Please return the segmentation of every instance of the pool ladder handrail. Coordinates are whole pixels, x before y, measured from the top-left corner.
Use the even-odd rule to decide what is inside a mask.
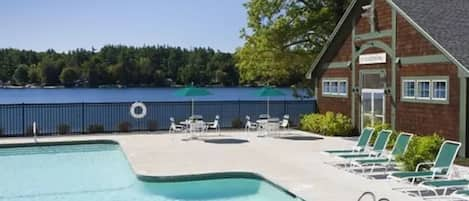
[[[35,120],[33,123],[33,130],[32,128],[33,132],[33,135],[34,143],[38,143],[37,134],[37,126]]]
[[[358,201],[362,201],[362,200],[366,195],[370,195],[371,196],[373,201],[376,201],[376,197],[374,193],[372,192],[365,192],[359,197]],[[378,201],[389,201],[389,199],[385,198],[382,198],[378,199]]]

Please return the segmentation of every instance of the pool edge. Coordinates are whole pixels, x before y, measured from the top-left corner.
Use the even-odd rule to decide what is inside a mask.
[[[211,172],[203,173],[176,175],[166,176],[146,175],[138,173],[133,167],[125,152],[122,148],[121,144],[117,141],[112,139],[96,139],[94,140],[82,140],[60,141],[38,142],[12,143],[0,143],[0,148],[30,147],[45,146],[77,145],[94,144],[107,144],[118,145],[119,149],[122,153],[127,161],[132,171],[137,178],[139,180],[143,182],[176,182],[195,181],[217,179],[239,178],[254,179],[262,180],[268,183],[278,189],[286,193],[292,197],[301,201],[306,201],[306,200],[290,191],[282,186],[268,179],[261,174],[256,172],[240,171]]]

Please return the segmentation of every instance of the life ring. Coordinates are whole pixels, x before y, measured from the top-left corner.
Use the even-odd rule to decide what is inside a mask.
[[[130,108],[130,113],[132,117],[138,119],[143,118],[145,117],[147,113],[147,109],[145,105],[141,102],[136,102],[132,104]],[[136,109],[139,108],[141,109],[141,113],[136,113]]]

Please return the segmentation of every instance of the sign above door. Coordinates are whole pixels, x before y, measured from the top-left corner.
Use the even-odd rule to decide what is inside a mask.
[[[374,54],[364,54],[359,56],[359,64],[379,64],[386,63],[386,57],[387,59],[386,53],[376,53]]]

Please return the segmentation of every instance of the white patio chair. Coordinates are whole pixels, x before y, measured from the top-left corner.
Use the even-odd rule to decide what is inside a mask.
[[[175,123],[175,119],[172,117],[170,117],[170,121],[171,123],[169,129],[169,134],[174,133],[180,132],[184,132],[185,131],[185,127],[182,125],[181,125]]]
[[[282,120],[280,124],[280,129],[285,130],[289,131],[288,130],[289,126],[289,115],[287,114],[285,115],[284,115]]]
[[[249,116],[246,116],[245,131],[248,132],[251,130],[257,130],[258,128],[258,124],[254,122],[251,121]]]
[[[214,121],[212,122],[208,122],[207,125],[207,130],[210,129],[215,129],[218,134],[221,135],[220,129],[220,125],[219,120],[220,119],[219,115],[216,115]]]

